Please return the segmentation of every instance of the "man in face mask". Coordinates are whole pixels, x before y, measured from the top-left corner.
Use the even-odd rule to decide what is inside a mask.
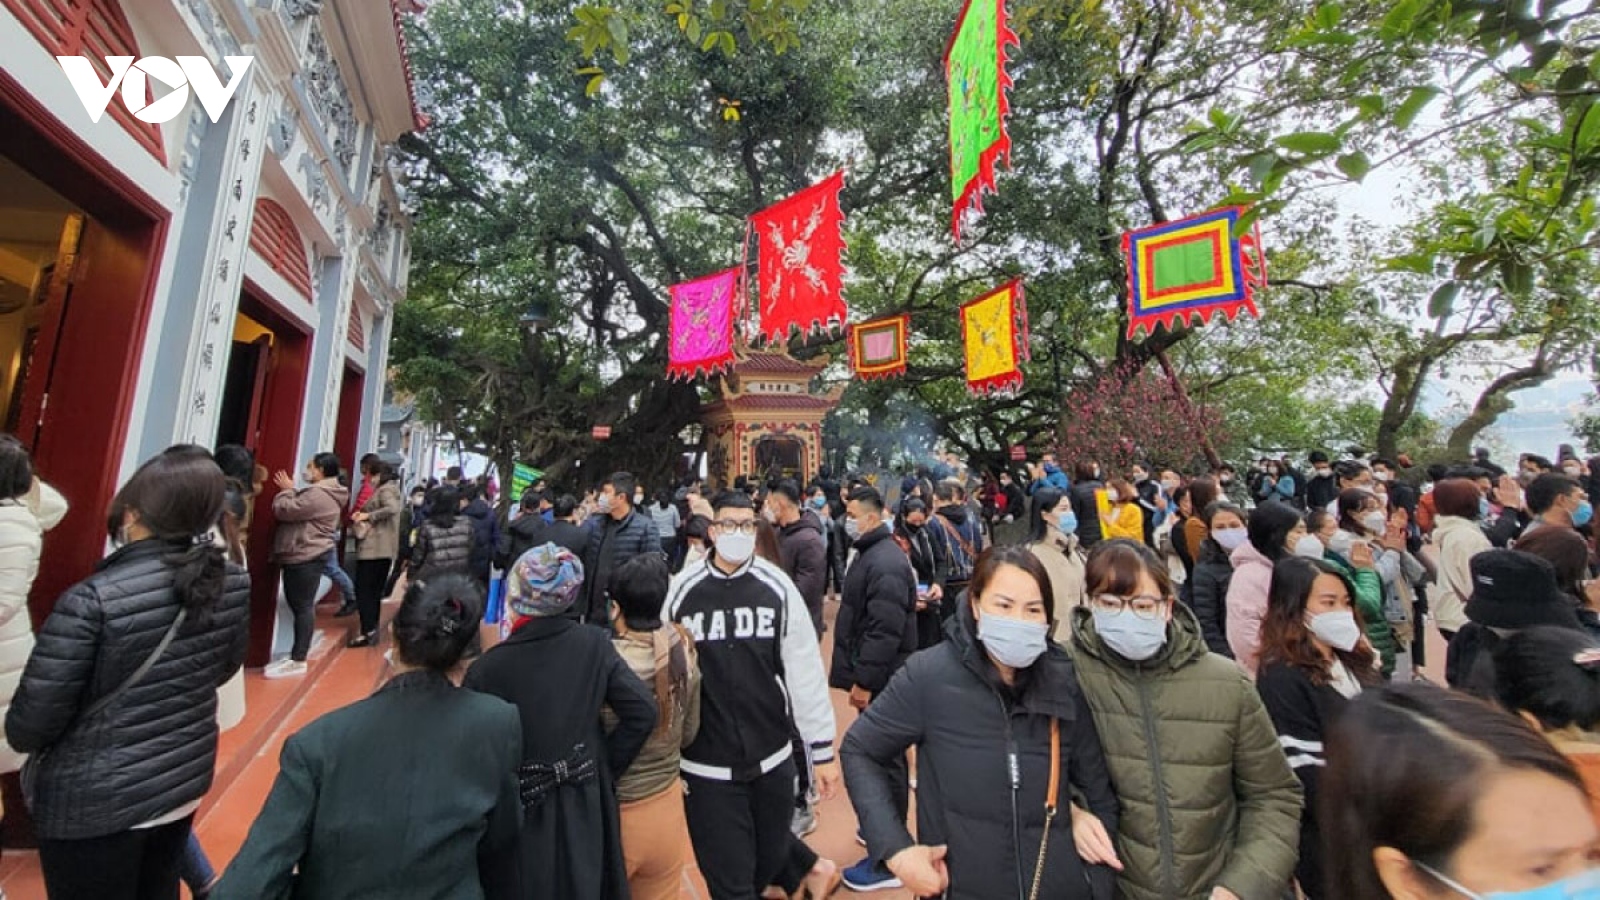
[[[851,493],[847,507],[847,531],[853,538],[856,556],[846,572],[840,606],[835,625],[835,642],[829,679],[830,687],[848,692],[850,705],[863,711],[917,647],[915,612],[917,601],[916,579],[910,561],[894,540],[889,526],[885,522],[883,497],[873,488],[861,488]],[[900,886],[883,862],[869,857],[845,872],[846,883],[856,890],[873,890]],[[902,757],[892,766],[894,810],[903,822],[908,811],[909,772]]]
[[[839,789],[841,778],[833,749],[836,728],[815,632],[801,594],[781,568],[755,554],[757,512],[749,495],[731,491],[716,498],[709,535],[712,545],[710,564],[687,568],[671,583],[662,618],[688,629],[700,650],[702,685],[701,723],[698,738],[682,752],[681,770],[688,787],[685,803],[689,832],[712,898],[756,897],[777,878],[789,852],[796,772],[790,740],[790,717],[808,749],[819,794],[827,800]]]
[[[827,568],[826,548],[821,521],[812,510],[801,506],[799,485],[793,480],[784,480],[775,485],[765,499],[764,515],[777,530],[780,560],[783,568],[794,582],[805,600],[820,640],[823,628],[822,614],[825,595]]]
[[[1533,518],[1522,531],[1523,536],[1539,528],[1553,526],[1570,528],[1587,526],[1593,520],[1593,506],[1580,482],[1563,474],[1547,473],[1533,480],[1526,490],[1526,505]]]
[[[662,552],[659,532],[651,517],[637,512],[632,502],[638,482],[630,472],[616,472],[604,482],[596,499],[596,515],[583,559],[585,571],[583,621],[609,628],[610,616],[604,585],[609,583],[610,573],[614,567],[637,556]]]

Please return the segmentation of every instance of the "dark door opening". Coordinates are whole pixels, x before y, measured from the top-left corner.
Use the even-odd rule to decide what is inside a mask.
[[[309,361],[309,336],[273,306],[249,283],[241,297],[218,434],[218,443],[239,443],[255,451],[257,463],[265,468],[269,476],[256,503],[247,552],[252,577],[251,642],[246,665],[259,666],[269,661],[274,618],[277,605],[278,568],[270,561],[275,520],[270,509],[276,490],[269,477],[279,470],[298,474],[304,461],[296,458]]]
[[[351,472],[352,486],[358,480],[357,463],[358,443],[364,403],[365,375],[347,362],[341,379],[340,400],[335,435],[334,452]]]
[[[797,438],[785,436],[767,436],[759,440],[755,449],[756,475],[767,478],[775,475],[784,478],[800,479],[804,471],[804,444]]]

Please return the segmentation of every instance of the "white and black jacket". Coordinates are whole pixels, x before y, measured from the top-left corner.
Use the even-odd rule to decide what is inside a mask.
[[[715,567],[711,558],[685,568],[672,582],[661,619],[682,625],[694,636],[702,675],[701,722],[698,738],[683,751],[681,769],[685,774],[720,781],[751,781],[777,768],[792,755],[791,734],[795,729],[810,748],[812,763],[831,762],[836,726],[817,639],[804,599],[788,575],[779,567],[757,556],[729,576]]]
[[[1259,669],[1256,685],[1264,706],[1271,718],[1290,767],[1301,781],[1305,799],[1300,838],[1300,856],[1295,875],[1309,900],[1320,900],[1331,895],[1327,891],[1328,880],[1322,865],[1322,842],[1317,814],[1320,776],[1325,765],[1324,738],[1332,722],[1346,707],[1348,700],[1331,685],[1317,685],[1301,669],[1278,662],[1269,662]]]

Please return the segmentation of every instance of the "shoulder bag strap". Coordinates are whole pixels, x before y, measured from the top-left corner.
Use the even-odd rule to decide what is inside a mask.
[[[967,557],[969,564],[975,563],[977,555],[972,546],[955,526],[941,514],[937,516],[947,533],[956,538]]]
[[[1057,812],[1060,782],[1060,719],[1052,718],[1050,724],[1050,771],[1045,808],[1046,814],[1032,887],[1029,894],[1029,900],[1038,900],[1046,859],[1051,827]]]
[[[187,616],[187,608],[180,608],[179,612],[155,649],[132,674],[112,691],[99,699],[85,711],[80,720],[89,720],[103,712],[145,677],[169,647]]]

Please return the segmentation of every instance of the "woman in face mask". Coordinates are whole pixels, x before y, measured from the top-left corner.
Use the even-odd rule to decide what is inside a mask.
[[[1069,611],[1085,601],[1084,556],[1076,533],[1078,524],[1068,492],[1054,487],[1043,487],[1035,492],[1029,514],[1029,542],[1027,547],[1046,568],[1054,594],[1054,607],[1057,611],[1055,640],[1062,641],[1068,639],[1067,616]]]
[[[1205,523],[1207,537],[1203,538],[1192,576],[1185,584],[1186,600],[1198,619],[1207,647],[1214,652],[1233,659],[1233,652],[1228,643],[1226,625],[1227,618],[1226,599],[1234,571],[1229,554],[1248,541],[1244,511],[1224,501],[1212,501],[1198,518]]]
[[[1396,653],[1402,648],[1385,612],[1387,599],[1399,597],[1399,584],[1409,570],[1420,570],[1420,563],[1408,559],[1403,531],[1390,529],[1384,501],[1362,490],[1346,490],[1338,498],[1338,529],[1330,540],[1324,559],[1348,577],[1356,589],[1356,600],[1364,621],[1368,636],[1383,661],[1382,669],[1385,679],[1394,673]]]
[[[1107,484],[1103,492],[1104,504],[1099,511],[1105,539],[1124,538],[1142,542],[1144,538],[1144,512],[1138,503],[1138,493],[1126,479],[1113,478]]]
[[[1322,785],[1328,873],[1337,873],[1337,895],[1343,900],[1589,900],[1600,895],[1600,836],[1579,774],[1550,742],[1519,718],[1464,694],[1424,685],[1393,685],[1365,692],[1351,703],[1330,729]]]
[[[1257,692],[1233,662],[1208,651],[1193,613],[1175,601],[1167,569],[1151,549],[1129,541],[1110,541],[1096,548],[1087,562],[1090,603],[1073,612],[1073,659],[1102,740],[1120,802],[1121,824],[1079,844],[1111,848],[1104,834],[1117,833],[1121,868],[1117,895],[1128,900],[1164,900],[1171,897],[1233,900],[1281,897],[1294,873],[1302,803],[1300,790]],[[1078,832],[1097,833],[1102,829],[1087,813],[1075,812]]]
[[[1350,699],[1381,681],[1373,665],[1378,658],[1365,638],[1353,604],[1354,587],[1344,575],[1327,563],[1290,556],[1274,566],[1267,616],[1264,621],[1261,660],[1257,686],[1291,766],[1302,782],[1306,801],[1301,823],[1300,858],[1295,873],[1303,895],[1310,900],[1336,896],[1325,879],[1317,812],[1319,776],[1325,761],[1322,748],[1326,729]]]
[[[1260,641],[1260,627],[1267,609],[1272,567],[1279,560],[1293,553],[1299,541],[1308,533],[1299,513],[1287,504],[1274,503],[1258,507],[1251,513],[1247,527],[1247,540],[1240,543],[1229,555],[1234,571],[1226,592],[1225,628],[1229,645],[1240,666],[1253,678],[1256,670]]]
[[[989,549],[978,558],[968,596],[957,612],[949,640],[911,658],[848,731],[841,752],[847,785],[866,840],[914,896],[944,896],[953,900],[1027,900],[1033,896],[1077,900],[1112,897],[1114,874],[1106,865],[1088,865],[1075,850],[1069,798],[1083,796],[1093,814],[1116,829],[1117,807],[1098,733],[1068,655],[1048,638],[1055,610],[1054,593],[1045,567],[1025,548],[1010,546]],[[918,842],[893,810],[890,764],[916,745]],[[1115,859],[1102,834],[1101,855]],[[1087,856],[1096,850],[1080,843],[1075,848]]]

